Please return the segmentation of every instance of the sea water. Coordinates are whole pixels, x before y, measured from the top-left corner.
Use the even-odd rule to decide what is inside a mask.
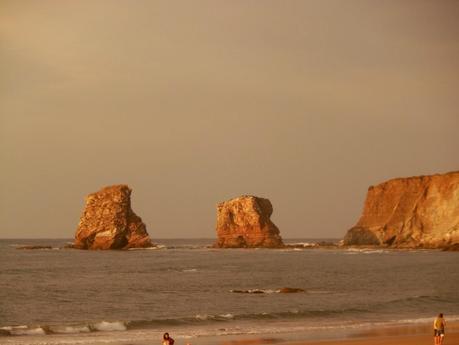
[[[368,327],[410,323],[429,323],[436,314],[443,312],[449,320],[459,320],[459,253],[429,250],[311,249],[211,249],[212,240],[156,240],[160,245],[155,249],[120,251],[87,251],[62,248],[67,240],[0,240],[0,344],[158,344],[163,332],[168,331],[181,343],[205,344],[207,337],[227,337],[233,335],[270,335],[301,333],[319,337]],[[19,250],[15,248],[24,245],[51,245],[54,249]],[[277,292],[284,287],[301,288],[305,292],[286,294]],[[236,290],[254,290],[263,293],[235,293]]]

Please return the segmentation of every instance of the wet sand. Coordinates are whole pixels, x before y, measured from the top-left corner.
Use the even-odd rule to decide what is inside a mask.
[[[343,339],[337,340],[313,341],[285,342],[278,339],[272,339],[268,338],[260,339],[240,340],[236,340],[220,343],[223,345],[267,345],[271,344],[286,345],[433,345],[434,341],[433,336],[425,334],[421,335],[374,336],[366,338]],[[459,345],[459,333],[451,333],[446,336],[442,345]]]
[[[344,338],[313,340],[289,340],[278,337],[262,337],[247,339],[234,339],[220,342],[219,345],[267,345],[271,344],[282,345],[434,345],[433,331],[430,324],[421,324],[419,325],[410,325],[391,327],[376,328],[362,332],[350,334]],[[450,322],[442,345],[459,345],[459,322]]]
[[[341,340],[309,342],[305,342],[285,343],[283,344],[296,345],[369,345],[430,345],[434,344],[433,336],[424,334],[425,335],[416,335],[394,336],[377,336],[366,338]],[[443,342],[443,345],[459,345],[459,333],[451,333],[446,336]]]

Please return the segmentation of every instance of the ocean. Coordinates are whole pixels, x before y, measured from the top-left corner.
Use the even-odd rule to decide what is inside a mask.
[[[318,338],[338,336],[371,328],[407,324],[429,325],[436,314],[443,312],[448,320],[459,320],[459,253],[430,250],[312,249],[212,249],[212,239],[175,240],[156,240],[159,248],[127,251],[87,251],[62,248],[68,240],[0,240],[0,344],[160,344],[162,333],[168,331],[176,340],[176,344],[210,344],[236,336],[291,337],[293,333]],[[16,246],[25,245],[51,245],[54,249],[16,250]],[[301,288],[304,292],[286,294],[278,292],[282,287]],[[286,243],[312,242],[294,239]]]

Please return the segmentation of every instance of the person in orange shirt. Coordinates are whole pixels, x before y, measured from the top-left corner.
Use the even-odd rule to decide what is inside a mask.
[[[442,313],[440,313],[435,319],[433,324],[434,330],[434,345],[442,345],[445,333],[445,330],[446,322],[444,318]]]

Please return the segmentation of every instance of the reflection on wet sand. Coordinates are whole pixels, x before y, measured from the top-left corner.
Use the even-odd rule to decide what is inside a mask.
[[[221,345],[259,345],[272,344],[276,344],[285,342],[285,340],[278,338],[258,338],[256,339],[235,340],[234,340],[222,342]]]

